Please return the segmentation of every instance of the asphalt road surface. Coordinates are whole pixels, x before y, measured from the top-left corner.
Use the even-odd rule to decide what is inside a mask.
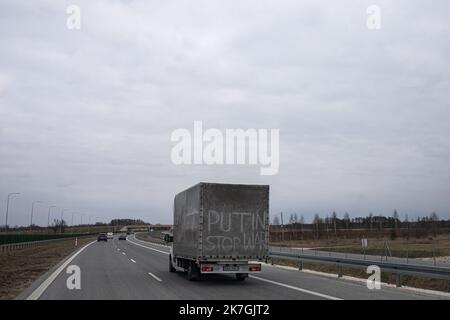
[[[22,294],[22,298],[29,298],[32,292],[34,298],[45,299],[215,299],[233,300],[248,299],[253,300],[276,299],[411,299],[440,299],[444,297],[405,289],[384,286],[379,290],[369,290],[364,282],[357,282],[288,269],[264,264],[262,272],[243,281],[236,281],[234,275],[209,275],[196,282],[187,281],[185,272],[168,273],[168,248],[136,239],[133,234],[126,240],[120,240],[116,237],[108,242],[95,242],[89,245],[69,262],[60,266],[61,273],[50,272],[54,278],[47,274],[35,283]],[[81,289],[68,289],[66,282],[71,275],[65,272],[70,265],[79,266],[81,273]]]

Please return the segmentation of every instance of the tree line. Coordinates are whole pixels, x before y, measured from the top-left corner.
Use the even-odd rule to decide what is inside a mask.
[[[303,215],[298,216],[296,213],[290,214],[286,222],[283,213],[274,216],[271,225],[271,232],[275,233],[280,232],[292,232],[291,237],[295,239],[312,238],[316,239],[325,237],[330,238],[330,237],[358,235],[363,236],[363,234],[372,235],[390,236],[391,239],[401,236],[407,238],[414,236],[417,238],[425,237],[429,235],[437,236],[441,232],[450,232],[450,219],[446,220],[440,219],[435,211],[426,216],[420,216],[414,219],[409,219],[407,214],[402,221],[396,209],[391,216],[375,215],[372,213],[365,217],[352,217],[346,212],[341,219],[335,211],[330,215],[323,217],[316,213],[313,218],[312,222],[306,223]]]

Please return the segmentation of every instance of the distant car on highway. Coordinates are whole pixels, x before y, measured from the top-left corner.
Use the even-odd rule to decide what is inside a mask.
[[[127,235],[125,234],[121,234],[118,239],[121,240],[126,240]]]
[[[107,238],[109,239],[113,239],[114,237],[113,233],[112,232],[108,232],[107,234]]]
[[[97,238],[98,243],[100,241],[106,241],[107,243],[107,239],[108,239],[106,234],[104,233],[100,233]]]

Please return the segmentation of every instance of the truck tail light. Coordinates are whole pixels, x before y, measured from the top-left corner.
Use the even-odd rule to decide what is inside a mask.
[[[262,270],[261,269],[260,266],[251,266],[250,268],[249,266],[249,271],[253,272],[257,272]]]
[[[213,271],[213,267],[209,266],[203,266],[202,268],[202,272],[211,272]]]

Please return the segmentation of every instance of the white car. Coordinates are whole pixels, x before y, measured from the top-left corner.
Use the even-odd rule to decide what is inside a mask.
[[[109,239],[113,239],[114,237],[112,232],[108,232],[107,234],[107,238]]]

